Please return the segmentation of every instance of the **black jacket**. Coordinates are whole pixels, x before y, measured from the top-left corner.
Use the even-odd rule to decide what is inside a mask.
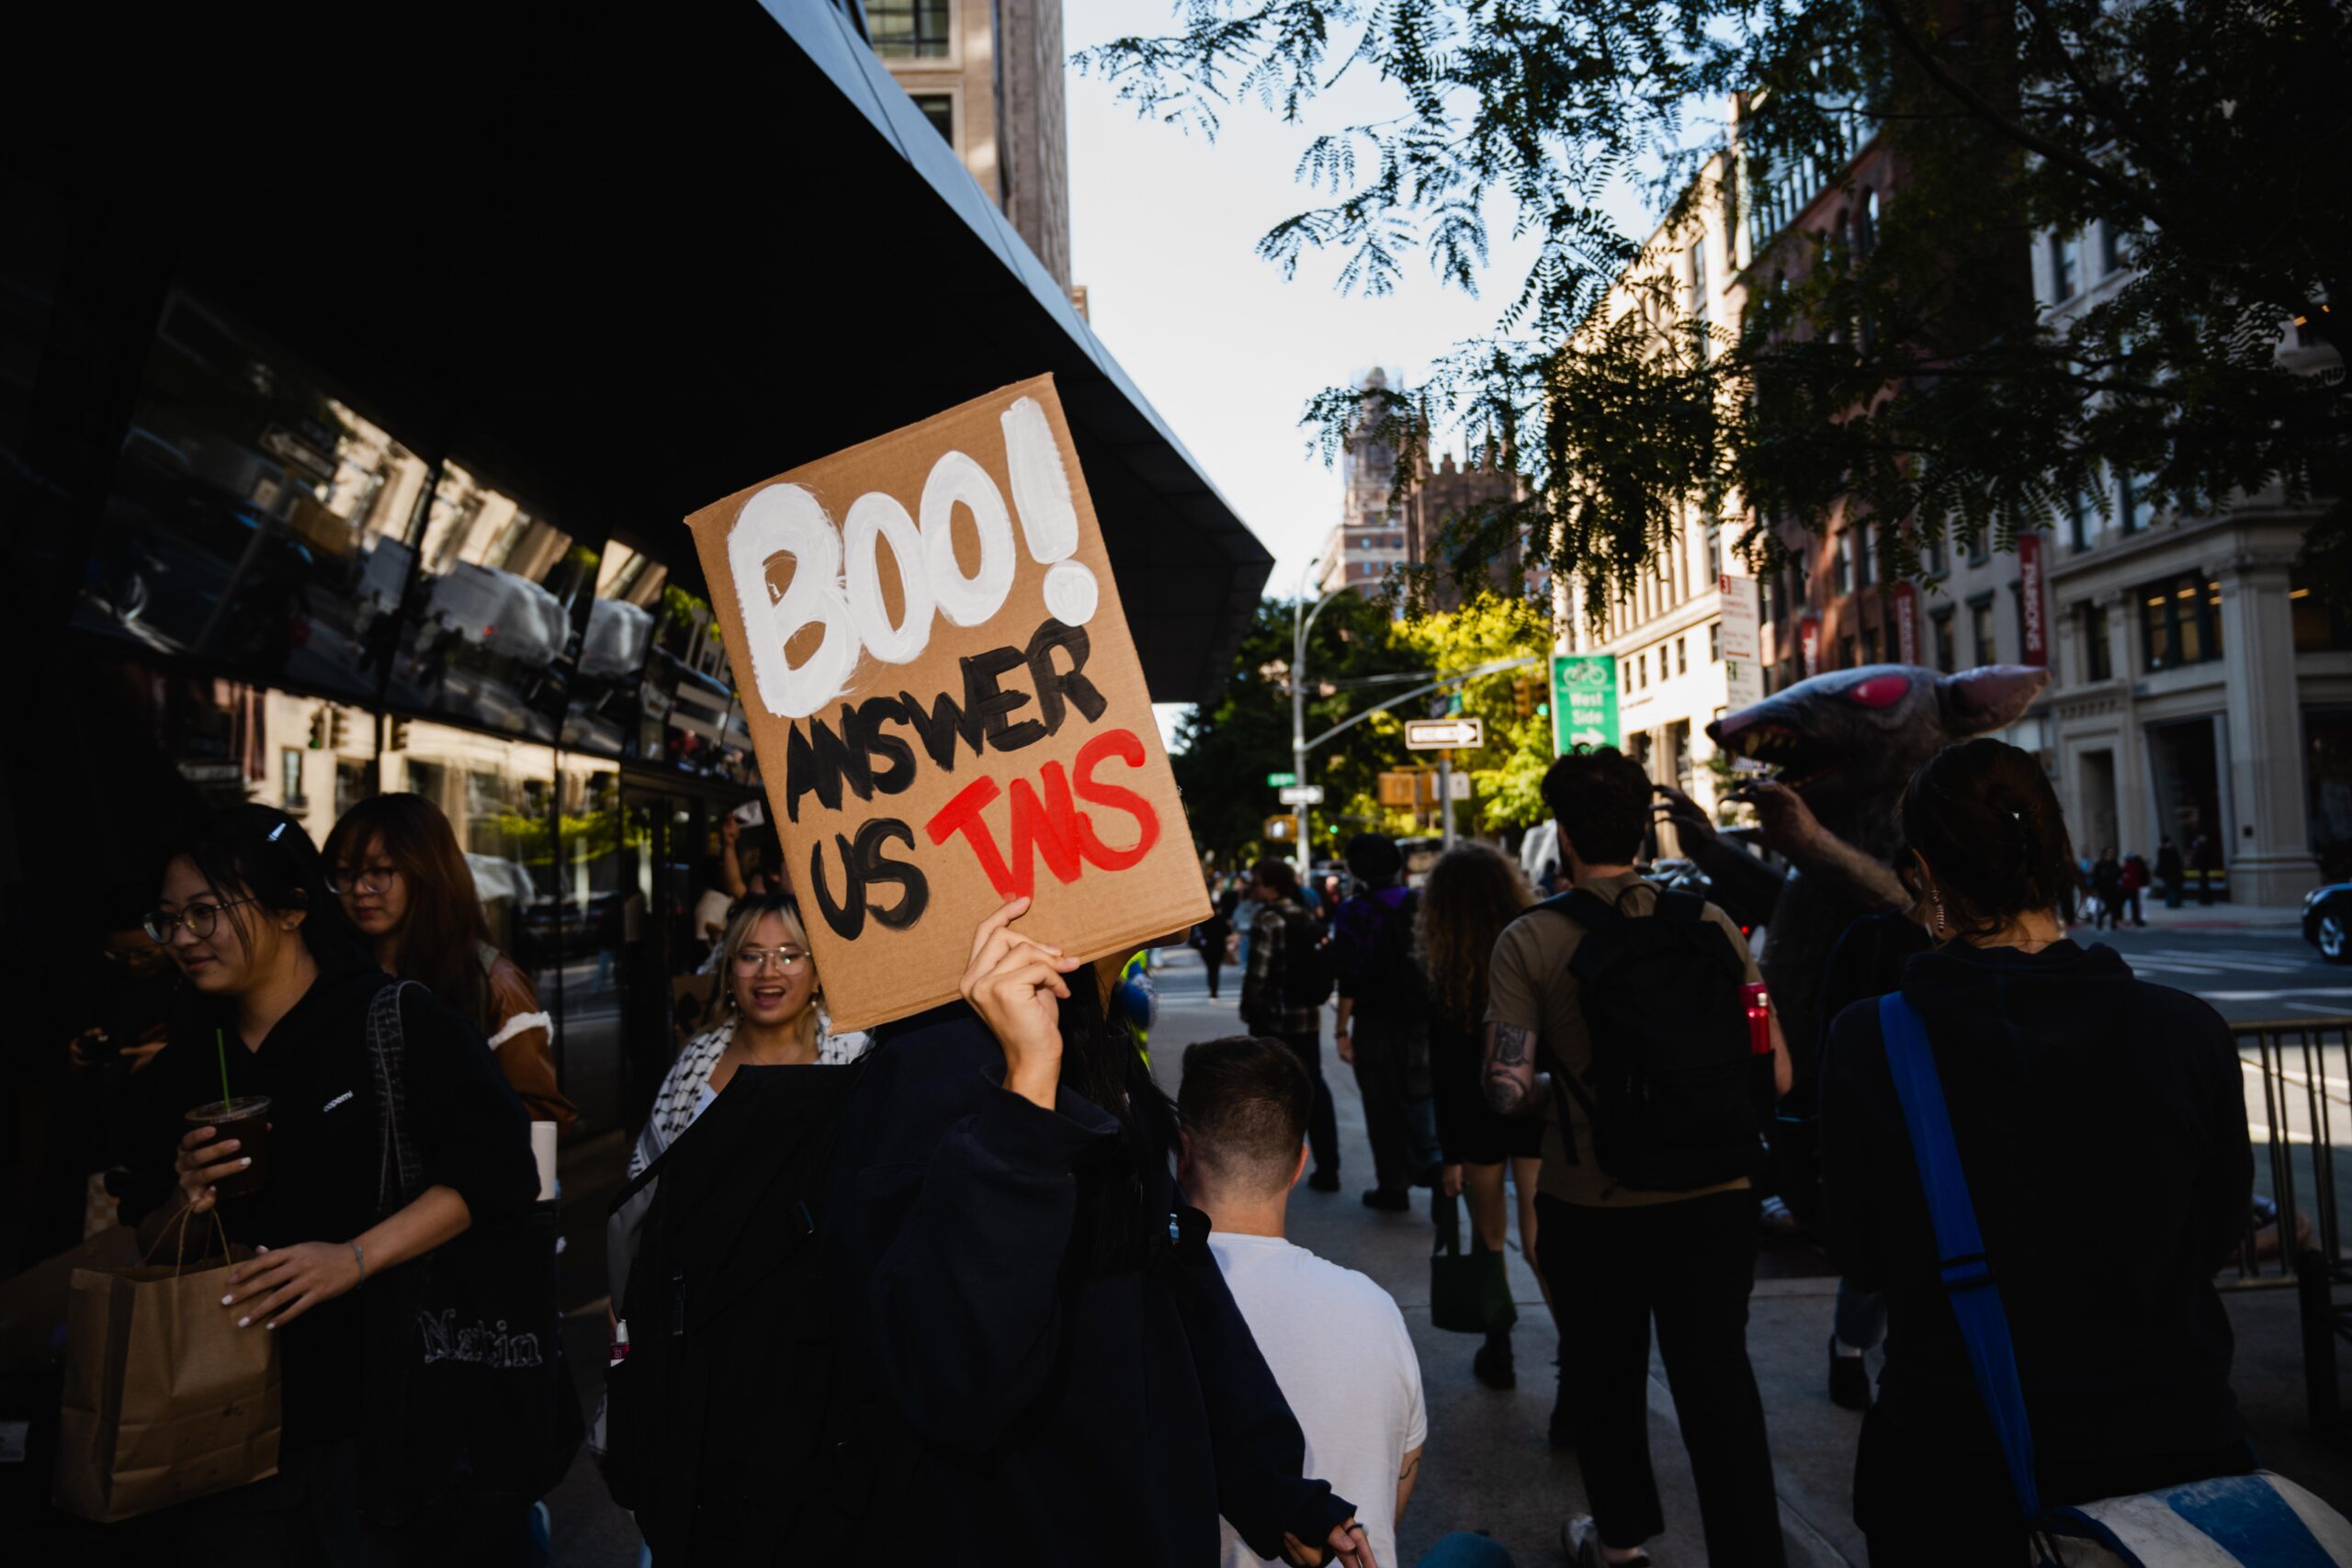
[[[1002,1088],[1003,1054],[978,1021],[960,1006],[927,1014],[889,1033],[872,1055],[846,1111],[827,1211],[827,1265],[846,1348],[863,1356],[923,1442],[924,1477],[907,1506],[909,1529],[953,1560],[1040,1568],[1107,1561],[1190,1568],[1216,1560],[1220,1513],[1263,1555],[1277,1556],[1284,1529],[1316,1541],[1353,1511],[1322,1482],[1302,1479],[1304,1437],[1199,1235],[1129,1271],[1096,1274],[1088,1268],[1099,1150],[1118,1130],[1111,1115],[1065,1088],[1051,1112]],[[1164,1167],[1145,1194],[1148,1211],[1169,1214],[1182,1202]]]
[[[1924,1019],[1985,1246],[2012,1331],[2038,1455],[2049,1458],[2197,1452],[2222,1448],[2243,1435],[2230,1382],[2233,1335],[2213,1280],[2246,1225],[2253,1174],[2237,1053],[2227,1026],[2202,1000],[2136,979],[2113,949],[2063,942],[2039,953],[1951,945],[1911,960],[1902,989]],[[1847,1008],[1831,1028],[1822,1089],[1823,1240],[1849,1277],[1888,1293],[1891,1323],[1878,1411],[1906,1435],[1951,1448],[1990,1449],[1995,1443],[1938,1270],[1932,1233],[1905,1126],[1891,1083],[1872,1001]]]
[[[307,1242],[344,1245],[377,1224],[379,1145],[374,1073],[365,1037],[367,1007],[390,978],[371,966],[322,975],[252,1052],[231,1040],[224,1056],[232,1093],[270,1097],[266,1185],[261,1192],[221,1200],[217,1211],[233,1242],[275,1247]],[[426,1185],[447,1185],[464,1197],[475,1224],[512,1221],[528,1213],[537,1187],[525,1113],[478,1030],[418,985],[403,994],[404,1114],[418,1141]],[[191,994],[165,1049],[131,1083],[119,1126],[132,1178],[124,1217],[134,1220],[170,1195],[186,1110],[220,1099],[222,1059],[213,1032],[230,1025],[224,1008]],[[280,1332],[285,1434],[290,1443],[312,1442],[349,1430],[357,1420],[364,1361],[362,1287],[311,1309]]]

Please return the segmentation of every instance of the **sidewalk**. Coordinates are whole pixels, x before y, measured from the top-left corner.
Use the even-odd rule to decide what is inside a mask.
[[[2301,934],[2301,905],[2251,905],[2219,903],[2205,907],[2189,900],[2177,909],[2167,908],[2161,900],[2143,893],[2142,903],[2147,930],[2188,932],[2260,931]]]
[[[1520,1386],[1502,1393],[1480,1386],[1468,1370],[1476,1338],[1432,1329],[1428,1319],[1429,1194],[1419,1194],[1410,1214],[1368,1212],[1357,1195],[1370,1181],[1370,1156],[1353,1077],[1327,1046],[1324,1065],[1337,1104],[1341,1137],[1342,1191],[1331,1196],[1299,1189],[1291,1204],[1291,1238],[1322,1256],[1369,1274],[1398,1301],[1420,1356],[1430,1431],[1421,1478],[1398,1532],[1399,1557],[1408,1566],[1442,1535],[1461,1529],[1489,1533],[1522,1564],[1558,1565],[1561,1522],[1588,1509],[1574,1454],[1552,1454],[1544,1445],[1557,1341],[1534,1277],[1512,1240],[1509,1266],[1521,1316],[1514,1337]],[[1867,1559],[1850,1516],[1850,1481],[1860,1417],[1828,1402],[1826,1359],[1836,1283],[1815,1248],[1802,1243],[1765,1250],[1751,1309],[1750,1354],[1765,1403],[1791,1564],[1861,1565]],[[2238,1336],[2236,1390],[2264,1461],[2343,1508],[2352,1508],[2352,1463],[2305,1435],[2297,1306],[2291,1291],[2270,1290],[2225,1295]],[[1239,1031],[1233,983],[1211,1004],[1194,956],[1176,950],[1154,964],[1162,988],[1162,1015],[1151,1040],[1154,1070],[1171,1093],[1180,1078],[1184,1044]],[[1651,1383],[1652,1450],[1669,1530],[1649,1548],[1660,1568],[1686,1568],[1705,1562],[1690,1472],[1662,1371],[1653,1355]]]

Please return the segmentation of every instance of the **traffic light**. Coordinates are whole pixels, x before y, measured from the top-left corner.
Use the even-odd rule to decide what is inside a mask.
[[[315,750],[323,749],[326,744],[327,724],[327,710],[323,706],[313,715],[310,727],[309,749]]]
[[[1524,679],[1518,679],[1512,682],[1513,709],[1516,716],[1522,718],[1531,716],[1533,711],[1533,695],[1532,682]]]
[[[346,714],[339,707],[333,707],[328,710],[329,716],[328,745],[332,749],[339,750],[345,747],[348,733]]]

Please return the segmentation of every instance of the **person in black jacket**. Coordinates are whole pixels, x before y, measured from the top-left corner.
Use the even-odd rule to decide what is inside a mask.
[[[827,1271],[846,1347],[911,1425],[924,1453],[919,1495],[909,1499],[910,1527],[957,1561],[1046,1568],[1109,1560],[1176,1568],[1216,1561],[1221,1514],[1261,1555],[1307,1566],[1333,1561],[1370,1568],[1373,1556],[1351,1505],[1302,1474],[1305,1438],[1207,1250],[1205,1219],[1183,1204],[1172,1179],[1175,1117],[1128,1037],[1104,1021],[1099,976],[1061,953],[1010,929],[1030,902],[1017,897],[980,923],[960,988],[965,1000],[887,1030],[846,1108],[827,1214]]]
[[[453,1515],[390,1532],[360,1516],[356,1483],[377,1427],[368,1405],[367,1290],[394,1269],[479,1225],[526,1215],[537,1187],[524,1111],[476,1029],[419,986],[401,997],[404,1079],[401,1112],[414,1137],[423,1189],[413,1201],[384,1213],[375,1068],[366,1036],[368,1006],[391,978],[378,969],[328,886],[320,854],[296,820],[263,806],[220,812],[173,853],[148,928],[186,976],[187,994],[164,1050],[135,1082],[119,1123],[131,1178],[123,1208],[151,1247],[169,1225],[185,1224],[190,1254],[210,1238],[215,1212],[230,1238],[257,1254],[226,1271],[222,1317],[234,1332],[275,1335],[280,1348],[283,1426],[278,1475],[141,1521],[137,1539],[210,1540],[232,1556],[266,1562],[476,1562],[460,1548],[489,1553],[494,1530],[520,1548],[519,1511]],[[183,1113],[221,1096],[224,1077],[231,1095],[269,1097],[262,1190],[222,1197],[214,1190],[252,1156],[209,1125],[190,1128]]]
[[[1909,962],[1901,990],[1923,1018],[1991,1268],[2014,1339],[2045,1506],[2063,1506],[2250,1470],[2254,1464],[2230,1383],[2233,1330],[2212,1280],[2246,1224],[2253,1174],[2237,1054],[2227,1026],[2199,998],[2138,980],[2112,949],[2067,941],[2053,910],[2075,870],[2065,827],[2045,775],[2030,754],[1988,739],[1942,750],[1909,784],[1902,824],[1925,875],[1930,930],[1942,945]],[[2024,1538],[2006,1471],[1939,1272],[1936,1243],[1873,1009],[1857,1003],[1832,1024],[1823,1085],[1823,1239],[1848,1276],[1885,1292],[1891,1314],[1886,1359],[1858,1453],[1854,1514],[1877,1564],[1984,1563],[2018,1558]]]

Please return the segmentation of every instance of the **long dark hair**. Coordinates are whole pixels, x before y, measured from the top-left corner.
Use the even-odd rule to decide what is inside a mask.
[[[300,912],[305,916],[298,930],[306,948],[322,971],[333,972],[369,962],[367,946],[329,886],[322,856],[299,821],[285,813],[257,803],[219,810],[200,819],[185,837],[166,848],[164,861],[187,857],[214,891],[227,899],[242,895],[254,900],[254,906],[224,908],[222,915],[249,944],[252,929],[247,911],[253,907],[278,915]]]
[[[446,815],[428,797],[410,793],[389,793],[363,799],[345,813],[327,837],[324,860],[338,877],[357,871],[372,842],[380,842],[385,859],[401,874],[407,888],[407,913],[397,933],[397,959],[401,978],[417,981],[484,1030],[491,1030],[489,981],[481,961],[481,949],[491,941],[469,865]]]
[[[1142,1265],[1155,1237],[1165,1235],[1167,1216],[1149,1212],[1154,1175],[1166,1173],[1179,1143],[1177,1111],[1152,1076],[1130,1025],[1107,1016],[1096,974],[1090,965],[1068,976],[1069,994],[1058,1010],[1063,1049],[1060,1082],[1116,1119],[1121,1128],[1114,1145],[1102,1150],[1081,1168],[1080,1224],[1089,1229],[1087,1268],[1095,1274],[1123,1273]]]
[[[2081,878],[2063,814],[2043,769],[2031,754],[1991,738],[1980,738],[1944,748],[1914,773],[1900,806],[1904,837],[1928,864],[1942,898],[1944,926],[1951,934],[1967,937],[1990,935],[2020,915],[2055,909],[2066,890],[2079,888]]]
[[[1489,847],[1472,840],[1446,852],[1430,868],[1420,893],[1416,924],[1419,947],[1436,1000],[1454,1019],[1476,1021],[1484,1015],[1490,957],[1503,929],[1532,905],[1533,897],[1515,864]]]

